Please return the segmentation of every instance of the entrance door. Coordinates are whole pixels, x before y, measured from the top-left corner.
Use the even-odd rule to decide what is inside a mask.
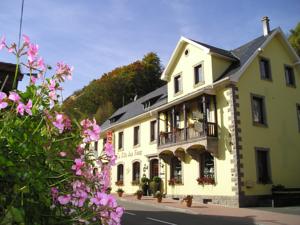
[[[158,169],[159,171],[158,164],[158,159],[152,159],[150,162],[150,179],[151,179],[155,176],[159,176]]]

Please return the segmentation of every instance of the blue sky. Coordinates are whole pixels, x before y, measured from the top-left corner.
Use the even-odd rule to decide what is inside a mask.
[[[64,86],[64,97],[68,96],[103,74],[119,66],[127,64],[141,58],[150,51],[157,52],[164,66],[166,64],[180,37],[184,36],[226,49],[230,50],[262,34],[261,18],[266,15],[270,17],[271,23],[271,29],[280,26],[286,33],[300,21],[300,0],[287,0],[283,1],[277,0],[258,1],[238,0],[217,1],[209,0],[103,0],[25,0],[23,23],[23,33],[29,35],[34,43],[38,43],[40,47],[40,54],[48,64],[54,65],[59,61],[63,61],[74,66],[74,76],[72,81],[68,81]],[[17,41],[20,15],[21,0],[0,0],[0,36],[5,35],[8,42]],[[0,61],[15,62],[14,58],[9,56],[6,52],[0,51]],[[22,87],[26,83],[24,79]]]

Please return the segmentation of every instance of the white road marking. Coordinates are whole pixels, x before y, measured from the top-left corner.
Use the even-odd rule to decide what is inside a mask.
[[[124,212],[124,214],[132,215],[135,216],[136,214],[128,212]]]
[[[146,219],[158,222],[171,225],[176,225],[178,224],[168,222],[166,221],[159,220],[154,218],[148,217],[146,217]]]

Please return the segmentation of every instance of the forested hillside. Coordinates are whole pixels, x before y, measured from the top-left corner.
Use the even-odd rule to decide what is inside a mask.
[[[95,117],[98,123],[104,122],[115,110],[132,101],[133,101],[135,96],[140,97],[162,86],[165,83],[159,79],[163,69],[159,57],[153,52],[146,54],[143,59],[134,62],[128,65],[116,68],[110,72],[104,74],[98,79],[91,81],[90,84],[79,90],[65,100],[63,104],[63,109],[67,114],[72,115],[76,118],[79,119],[86,117]]]

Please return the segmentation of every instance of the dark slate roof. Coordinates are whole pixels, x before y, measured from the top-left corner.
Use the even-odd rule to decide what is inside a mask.
[[[106,129],[112,126],[125,121],[129,119],[142,114],[150,110],[167,103],[167,85],[165,85],[132,102],[119,109],[106,121],[101,125],[101,129]],[[233,74],[242,68],[242,67],[255,52],[259,48],[260,48],[270,35],[278,29],[277,27],[276,29],[272,30],[269,35],[265,36],[261,36],[235,49],[229,51],[213,46],[200,42],[190,39],[190,40],[210,49],[213,52],[233,59],[231,64],[219,77],[216,81]],[[149,108],[145,109],[143,104],[149,100],[157,97],[159,96],[158,100]],[[110,123],[110,119],[117,118],[116,122]]]
[[[237,48],[230,51],[237,59],[238,57],[238,61],[232,62],[232,63],[224,73],[220,75],[218,79],[216,81],[233,74],[242,68],[242,67],[255,52],[258,48],[260,48],[270,35],[277,30],[277,28],[273,30],[267,36],[263,36],[263,35]]]
[[[208,45],[208,44],[197,41],[190,39],[191,40],[194,42],[203,46],[210,49],[210,51],[226,57],[230,58],[234,60],[238,60],[230,51],[219,48],[214,46]]]
[[[109,119],[104,122],[101,126],[102,129],[106,129],[112,126],[144,113],[149,111],[150,110],[158,107],[166,103],[167,103],[167,85],[165,85],[161,87],[134,101],[118,109]],[[158,98],[157,99],[153,104],[153,105],[146,109],[144,109],[144,107],[143,103],[144,103],[154,98]],[[110,124],[110,120],[115,117],[119,117],[120,118],[116,121]]]

